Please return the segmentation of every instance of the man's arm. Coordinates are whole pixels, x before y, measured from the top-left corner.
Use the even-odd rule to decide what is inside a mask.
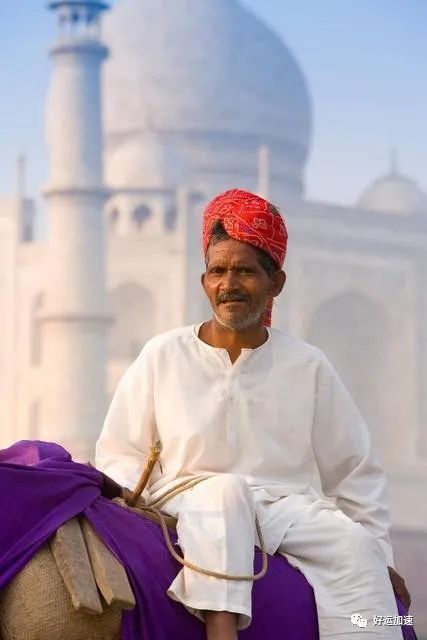
[[[122,486],[131,489],[135,487],[139,479],[149,452],[150,446],[158,440],[155,419],[153,393],[153,376],[145,347],[135,362],[129,367],[120,381],[115,393],[106,417],[102,431],[97,443],[95,463],[97,468]]]
[[[312,431],[313,448],[319,469],[322,488],[326,496],[335,498],[339,508],[354,521],[363,525],[378,539],[385,553],[388,565],[394,567],[393,554],[389,536],[390,521],[388,496],[385,476],[372,446],[369,431],[359,411],[330,363],[323,354],[317,372],[315,412]]]

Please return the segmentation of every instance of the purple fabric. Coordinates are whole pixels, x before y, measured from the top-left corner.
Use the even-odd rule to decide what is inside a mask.
[[[174,637],[190,640],[205,640],[204,625],[181,606],[166,596],[166,590],[180,569],[168,552],[159,526],[101,497],[102,475],[94,469],[72,461],[68,453],[58,445],[49,443],[22,441],[0,452],[0,511],[3,515],[0,531],[0,590],[13,578],[59,526],[77,514],[84,514],[107,545],[125,567],[137,601],[136,609],[122,615],[122,640],[169,640]],[[303,575],[289,564],[285,558],[278,555],[270,558],[267,576],[253,585],[253,621],[249,628],[239,633],[241,640],[277,639],[286,636],[287,640],[318,640],[317,616],[313,591]],[[417,640],[412,627],[406,625],[402,628],[404,640]],[[260,552],[255,553],[255,571],[260,567]],[[402,616],[408,612],[397,598],[399,612]]]

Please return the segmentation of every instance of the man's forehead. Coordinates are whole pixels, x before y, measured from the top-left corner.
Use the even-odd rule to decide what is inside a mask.
[[[254,267],[258,265],[258,262],[256,254],[237,255],[236,253],[226,253],[211,255],[208,254],[206,257],[206,264],[208,267],[219,266],[231,266],[235,267],[242,266],[252,266]]]
[[[234,258],[222,258],[218,257],[208,261],[207,266],[210,268],[219,266],[222,267],[229,267],[227,266],[235,267],[239,267],[243,266],[252,267],[258,265],[256,259]]]
[[[207,253],[207,258],[209,262],[215,260],[256,260],[257,256],[256,249],[248,243],[241,242],[233,239],[218,241],[217,243],[209,245]]]

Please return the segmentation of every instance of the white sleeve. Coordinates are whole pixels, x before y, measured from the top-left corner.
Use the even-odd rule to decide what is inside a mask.
[[[144,348],[137,359],[127,370],[118,385],[106,417],[101,434],[96,445],[95,466],[121,485],[130,489],[135,487],[141,475],[151,446],[157,441],[153,393],[153,377],[148,356]]]
[[[393,553],[389,535],[390,522],[389,505],[385,475],[372,446],[369,430],[348,392],[330,363],[323,355],[317,373],[315,414],[313,424],[313,448],[319,471],[322,488],[326,496],[335,498],[338,506],[348,517],[366,527],[379,541],[385,553],[388,565],[394,567]]]

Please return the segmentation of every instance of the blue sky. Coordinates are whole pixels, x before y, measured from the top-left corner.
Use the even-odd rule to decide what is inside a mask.
[[[314,135],[307,173],[307,194],[313,198],[351,204],[370,181],[386,171],[391,147],[398,148],[402,171],[415,179],[427,190],[427,2],[419,0],[241,0],[279,34],[295,55],[307,78],[314,105]],[[16,157],[22,150],[28,157],[28,194],[37,196],[47,176],[47,156],[44,144],[44,103],[49,73],[47,49],[54,30],[53,20],[41,0],[7,1],[0,2],[0,21],[2,28],[0,53],[0,196],[13,192],[16,181]]]

